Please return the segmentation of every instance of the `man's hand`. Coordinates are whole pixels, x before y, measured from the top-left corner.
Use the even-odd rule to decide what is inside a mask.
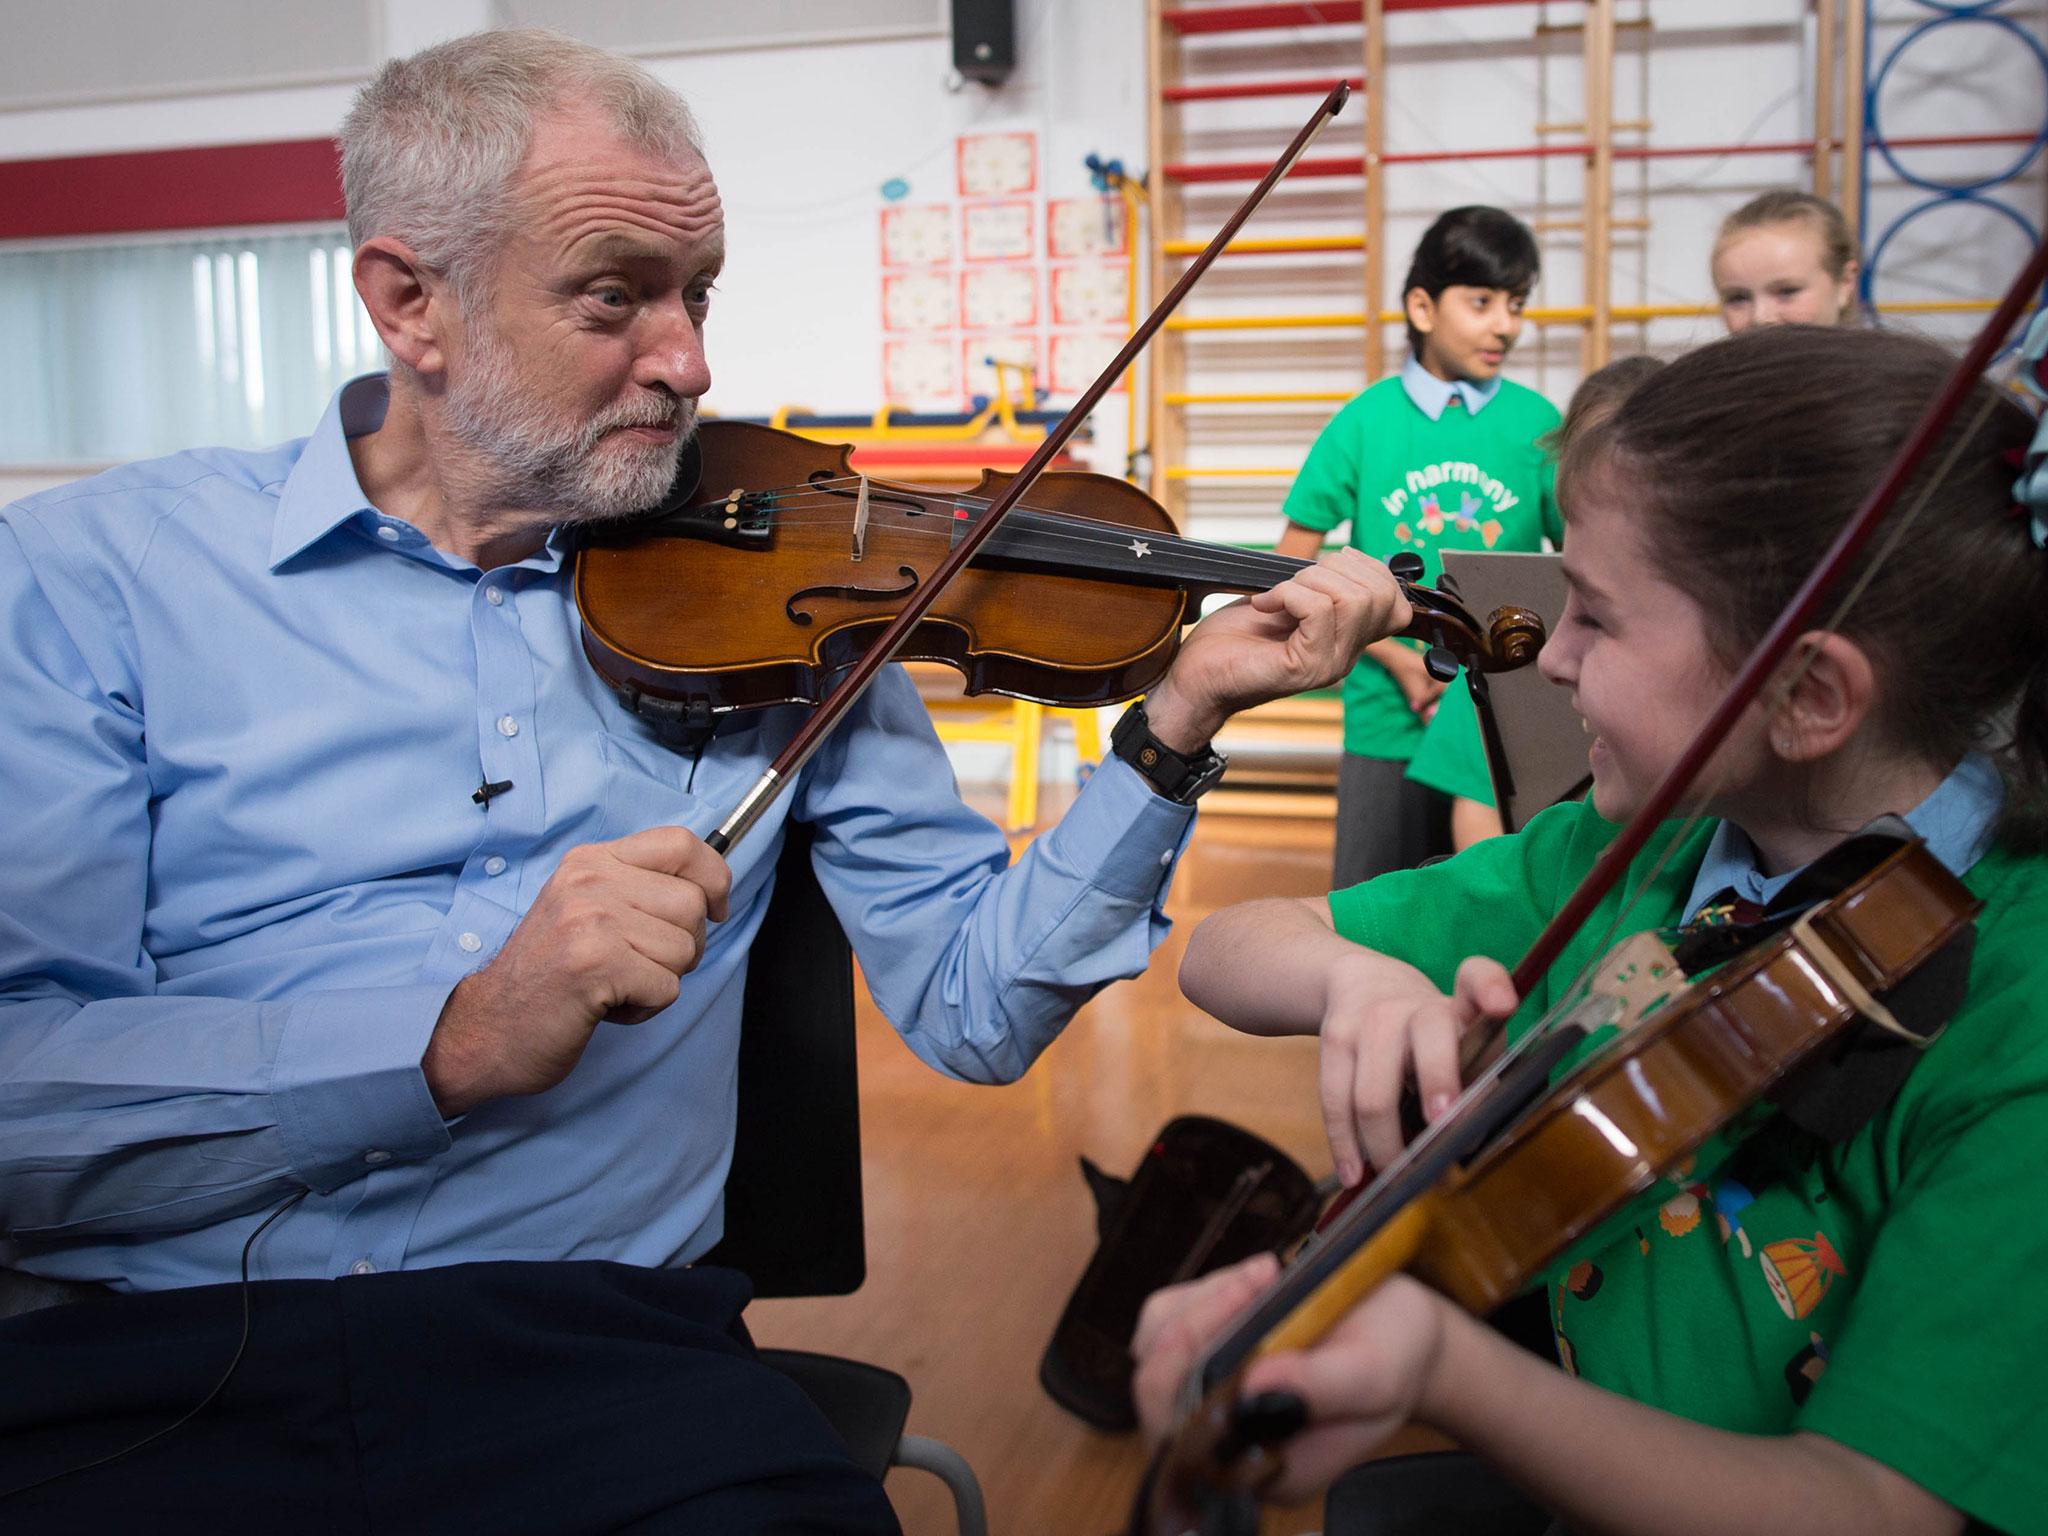
[[[1335,683],[1352,666],[1367,644],[1394,633],[1409,622],[1412,611],[1386,566],[1352,549],[1338,551],[1266,592],[1236,602],[1207,617],[1188,634],[1172,667],[1145,700],[1151,730],[1177,752],[1200,751],[1230,715],[1251,705]]]
[[[443,1115],[456,1116],[494,1098],[543,1092],[572,1071],[599,1022],[640,1023],[669,1006],[678,997],[680,977],[695,967],[703,952],[707,922],[725,919],[731,870],[701,839],[679,827],[657,827],[613,842],[583,845],[569,851],[494,960],[458,984],[446,1002],[422,1061],[422,1071]]]

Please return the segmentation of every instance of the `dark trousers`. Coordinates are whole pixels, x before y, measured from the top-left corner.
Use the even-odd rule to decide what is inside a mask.
[[[0,1502],[0,1530],[17,1533],[286,1531],[309,1533],[598,1533],[898,1532],[881,1485],[853,1465],[832,1430],[795,1385],[757,1360],[739,1318],[750,1288],[742,1275],[724,1270],[651,1271],[606,1263],[487,1263],[405,1273],[255,1284],[249,1347],[224,1394],[189,1424],[137,1453]],[[201,1399],[231,1359],[243,1325],[240,1287],[224,1285],[79,1303],[0,1322],[0,1492],[118,1449],[171,1422]]]
[[[1346,752],[1340,760],[1332,889],[1342,889],[1391,871],[1411,868],[1451,851],[1449,796],[1405,777],[1406,761],[1376,759]]]

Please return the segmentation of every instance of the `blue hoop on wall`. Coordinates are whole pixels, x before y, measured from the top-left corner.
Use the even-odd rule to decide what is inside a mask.
[[[1864,49],[1864,186],[1868,186],[1869,157],[1873,149],[1902,181],[1931,195],[1891,220],[1874,244],[1859,238],[1867,253],[1858,273],[1858,297],[1873,321],[1881,324],[1875,306],[1875,284],[1884,252],[1903,227],[1933,209],[1970,204],[1997,212],[2020,228],[2031,246],[2039,240],[2038,230],[2024,214],[1998,198],[1984,195],[1988,189],[2011,183],[2028,170],[2048,142],[2048,113],[2019,157],[2001,172],[1964,182],[1948,182],[1914,172],[1902,163],[1883,132],[1879,114],[1880,94],[1895,64],[1916,42],[1942,27],[1973,22],[1995,26],[2016,36],[2032,55],[2048,85],[2048,50],[2029,32],[2000,10],[2006,0],[1914,0],[1921,8],[1938,13],[1916,25],[1889,49],[1875,73],[1870,70],[1875,0],[1861,0],[1865,6]],[[1859,237],[1867,235],[1869,202],[1866,196],[1859,209]]]

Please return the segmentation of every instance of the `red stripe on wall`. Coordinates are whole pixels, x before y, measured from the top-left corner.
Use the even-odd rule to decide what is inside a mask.
[[[0,238],[28,238],[339,220],[344,216],[335,141],[315,139],[33,160],[0,161]]]

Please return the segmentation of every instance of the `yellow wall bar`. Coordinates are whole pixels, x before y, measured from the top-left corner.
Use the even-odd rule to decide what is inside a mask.
[[[1226,245],[1223,254],[1247,254],[1334,251],[1363,249],[1363,235],[1318,237],[1272,237],[1234,241]],[[1206,241],[1182,239],[1162,242],[1162,251],[1171,256],[1198,255],[1206,246]]]
[[[1176,405],[1232,403],[1343,403],[1354,397],[1355,391],[1272,391],[1268,392],[1170,392],[1165,395],[1166,403]]]
[[[1293,478],[1299,474],[1298,468],[1280,467],[1243,467],[1231,468],[1168,466],[1165,471],[1167,478],[1178,480],[1198,478]]]

